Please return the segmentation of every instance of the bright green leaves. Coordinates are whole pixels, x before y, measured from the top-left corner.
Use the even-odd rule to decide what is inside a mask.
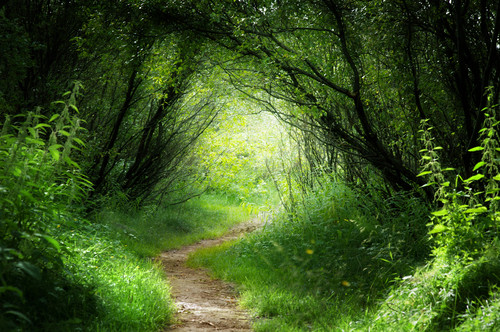
[[[480,146],[476,147],[475,147],[468,150],[469,152],[473,152],[482,151],[484,150],[484,147]]]
[[[12,175],[17,176],[15,177],[20,177],[22,175],[22,171],[18,166],[14,166],[11,171]]]
[[[465,180],[464,179],[464,183],[468,184],[475,181],[478,181],[484,178],[486,176],[482,174],[477,174],[473,176],[472,176]]]
[[[61,251],[61,246],[59,242],[49,235],[36,233],[36,234],[34,235],[42,238],[55,249],[59,252]]]
[[[420,173],[416,176],[418,177],[425,176],[433,173],[431,172],[433,171],[424,171]],[[428,160],[426,159],[424,158],[424,160]]]
[[[441,224],[438,224],[434,226],[434,228],[428,233],[432,235],[433,234],[441,233],[447,230],[447,227]]]
[[[450,212],[446,209],[443,209],[433,212],[432,213],[433,216],[439,217],[447,215]]]
[[[14,270],[18,274],[34,280],[40,280],[47,269],[57,273],[57,269],[62,268],[63,264],[60,256],[65,247],[50,234],[55,222],[61,222],[72,207],[72,202],[81,199],[91,185],[85,177],[78,169],[78,165],[69,158],[73,140],[80,145],[84,145],[82,140],[76,138],[80,123],[71,113],[75,108],[70,106],[76,89],[67,94],[66,100],[53,104],[58,107],[62,106],[62,112],[52,116],[47,122],[42,122],[45,118],[33,112],[24,117],[18,116],[18,122],[25,121],[19,126],[11,125],[8,118],[4,124],[0,138],[0,217],[0,278],[3,282],[0,292],[13,292],[23,289],[21,285],[8,284],[19,277],[6,276]],[[20,299],[24,295],[20,290]],[[47,137],[46,141],[41,137]]]
[[[56,114],[52,115],[50,119],[49,118],[49,123],[54,121],[60,117],[60,114]]]
[[[49,145],[48,150],[49,152],[55,161],[59,161],[60,157],[60,153],[59,149],[63,147],[61,144],[55,144],[50,146]]]
[[[425,148],[420,151],[424,154],[422,158],[422,170],[418,176],[424,176],[428,178],[428,184],[436,188],[435,201],[442,206],[439,210],[432,212],[431,216],[432,222],[427,225],[433,227],[428,233],[433,236],[437,244],[444,247],[450,253],[461,255],[470,250],[470,243],[483,243],[486,229],[488,236],[498,236],[498,227],[490,228],[496,224],[499,218],[500,189],[498,184],[500,177],[499,141],[497,131],[499,122],[495,120],[497,110],[493,107],[484,113],[485,119],[479,138],[480,145],[467,150],[476,161],[472,169],[472,175],[465,179],[457,175],[453,184],[444,173],[449,169],[442,169],[439,161],[439,157],[433,144],[433,138],[430,134],[430,127],[423,125],[422,138]]]
[[[465,210],[465,213],[472,213],[476,214],[488,212],[488,211],[487,207],[483,206],[479,204],[480,205],[478,205],[474,207],[468,208],[469,209]]]
[[[195,152],[197,172],[206,174],[200,186],[208,185],[212,190],[236,197],[242,202],[247,202],[250,198],[263,197],[267,195],[269,179],[268,168],[274,170],[271,164],[274,156],[283,145],[280,137],[284,134],[283,128],[273,116],[267,113],[253,114],[247,114],[252,112],[253,104],[236,98],[229,101],[225,109],[219,116],[213,127],[208,128],[200,138],[200,143]]]
[[[475,171],[482,167],[486,164],[484,161],[481,161],[479,162],[474,166],[473,171]]]

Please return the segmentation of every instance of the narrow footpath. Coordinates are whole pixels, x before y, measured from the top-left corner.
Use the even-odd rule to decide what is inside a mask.
[[[186,266],[186,261],[190,253],[199,249],[218,245],[226,241],[235,239],[260,227],[263,223],[257,218],[238,225],[223,237],[209,240],[204,240],[177,250],[173,250],[162,253],[159,258],[164,266],[172,288],[172,293],[178,309],[177,316],[178,324],[169,327],[164,331],[251,331],[249,316],[238,304],[234,288],[229,284],[220,280],[212,279],[204,269],[194,269]]]

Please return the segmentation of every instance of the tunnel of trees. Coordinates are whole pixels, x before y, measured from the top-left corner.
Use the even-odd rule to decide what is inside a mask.
[[[419,175],[420,145],[417,139],[421,121],[426,119],[433,128],[437,146],[443,147],[443,163],[454,167],[469,177],[478,155],[467,151],[478,144],[478,132],[484,121],[483,109],[490,103],[497,104],[499,96],[499,65],[497,4],[490,1],[459,2],[425,1],[353,1],[338,3],[334,1],[290,2],[153,2],[27,1],[20,4],[8,1],[2,7],[2,116],[23,114],[41,105],[41,115],[51,116],[50,104],[76,80],[83,84],[84,90],[78,103],[90,145],[79,158],[86,173],[94,184],[94,194],[107,191],[114,186],[135,198],[148,198],[164,191],[167,184],[180,175],[176,171],[188,148],[211,122],[221,105],[221,96],[210,86],[230,85],[260,103],[261,107],[277,115],[305,132],[320,145],[323,155],[307,156],[312,167],[338,165],[348,180],[366,182],[372,171],[378,174],[395,190],[412,190],[425,183]],[[224,83],[210,78],[216,72],[226,75]],[[188,94],[205,85],[210,92]],[[276,100],[285,101],[290,107],[276,108]]]
[[[301,170],[300,185],[315,191],[318,173],[330,173],[355,190],[378,193],[386,198],[403,192],[443,211],[449,211],[450,198],[442,195],[445,188],[478,193],[472,207],[478,214],[489,210],[496,223],[498,152],[495,129],[500,98],[500,2],[484,0],[347,0],[230,0],[174,1],[152,0],[5,0],[0,3],[0,119],[2,126],[0,157],[0,296],[15,296],[16,270],[35,275],[36,268],[61,270],[60,247],[46,226],[62,207],[86,216],[118,195],[137,207],[179,204],[208,190],[211,184],[199,185],[210,171],[210,162],[203,158],[203,135],[217,132],[236,100],[249,106],[253,112],[271,114],[296,134],[299,158],[289,167]],[[32,247],[46,246],[39,257]],[[489,157],[479,151],[491,151]]]

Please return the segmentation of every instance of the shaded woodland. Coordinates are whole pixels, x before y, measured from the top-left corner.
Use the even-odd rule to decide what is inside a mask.
[[[81,281],[85,268],[72,268],[70,233],[72,229],[98,234],[117,231],[104,226],[102,211],[144,213],[177,207],[210,193],[229,197],[241,207],[256,207],[274,193],[285,226],[273,236],[240,246],[236,251],[251,251],[264,242],[277,243],[292,257],[314,252],[321,256],[282,267],[317,276],[302,280],[322,285],[310,291],[330,299],[347,276],[323,271],[344,270],[358,277],[360,305],[369,308],[396,288],[397,281],[426,264],[435,272],[451,261],[478,268],[457,278],[441,312],[413,326],[428,330],[457,329],[467,321],[474,321],[475,309],[497,308],[500,273],[498,227],[499,173],[498,107],[500,100],[500,2],[484,0],[349,1],[327,0],[197,1],[127,0],[100,1],[86,0],[0,1],[0,224],[0,328],[20,330],[63,322],[89,328],[84,321],[100,312],[92,281]],[[45,303],[60,302],[65,297],[70,308],[48,314],[41,309]],[[355,267],[349,265],[349,253],[343,249],[367,259]],[[358,220],[350,214],[365,221],[337,229],[339,220]],[[305,243],[321,239],[322,249],[310,249]],[[492,313],[492,330],[500,325],[500,315]],[[194,227],[180,222],[174,226],[187,232]],[[239,141],[224,132],[246,133]],[[152,329],[168,323],[165,313]],[[393,262],[390,267],[379,266],[380,259]],[[388,272],[373,277],[375,269]],[[472,285],[481,285],[476,293],[470,289]],[[265,133],[259,139],[249,133]],[[55,289],[49,296],[42,289]],[[244,145],[255,138],[255,145]]]

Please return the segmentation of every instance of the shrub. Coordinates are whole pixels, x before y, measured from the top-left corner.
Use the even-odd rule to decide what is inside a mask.
[[[85,145],[77,136],[80,130],[80,120],[71,113],[78,112],[74,102],[80,86],[76,84],[74,90],[64,94],[65,100],[54,103],[55,110],[60,109],[48,119],[40,114],[40,110],[5,120],[0,137],[0,304],[0,328],[34,325],[39,319],[47,319],[54,314],[63,316],[72,310],[56,313],[45,310],[46,318],[34,313],[39,309],[47,308],[49,303],[57,303],[67,298],[66,291],[70,288],[74,289],[70,280],[65,278],[62,256],[66,250],[51,234],[57,223],[72,223],[71,212],[72,205],[83,197],[90,184],[71,158],[71,151]]]

